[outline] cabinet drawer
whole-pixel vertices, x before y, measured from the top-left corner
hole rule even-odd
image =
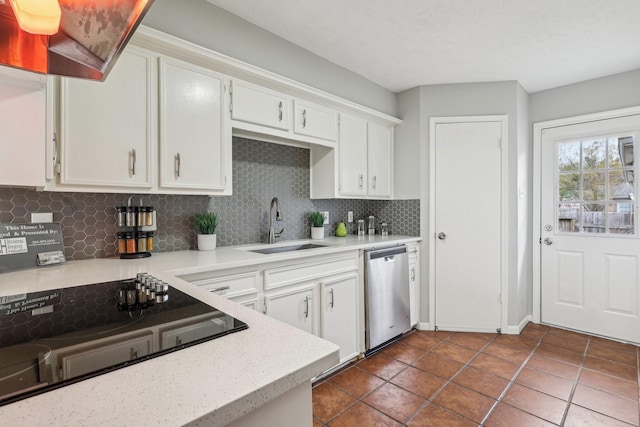
[[[265,289],[270,289],[319,278],[340,273],[358,269],[358,260],[357,255],[351,254],[338,257],[327,258],[320,261],[297,264],[298,265],[290,265],[285,267],[265,270],[264,275],[265,285]]]
[[[273,90],[248,83],[243,81],[233,80],[231,88],[232,105],[231,116],[233,120],[284,130],[290,130],[290,125],[289,112],[290,98],[282,93]]]
[[[252,293],[257,291],[260,284],[258,271],[251,271],[251,272],[219,277],[202,279],[193,281],[191,283],[222,296],[230,297]]]

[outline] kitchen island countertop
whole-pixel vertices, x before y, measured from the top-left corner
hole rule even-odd
[[[0,407],[0,419],[8,425],[50,426],[55,425],[164,425],[194,425],[223,426],[256,409],[334,366],[338,361],[338,347],[332,343],[289,326],[177,278],[180,275],[260,264],[397,244],[421,240],[417,237],[399,236],[361,238],[350,236],[346,238],[331,237],[321,241],[303,241],[328,245],[322,248],[264,255],[250,250],[267,245],[248,245],[218,248],[210,252],[186,251],[153,254],[149,259],[123,260],[115,258],[74,261],[61,265],[0,274],[0,296],[54,289],[129,278],[140,272],[146,272],[166,281],[171,285],[247,323],[248,329],[48,392]],[[274,246],[297,245],[302,241],[285,241]]]

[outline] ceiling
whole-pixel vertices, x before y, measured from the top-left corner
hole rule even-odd
[[[207,0],[212,3],[313,53],[360,75],[395,93],[421,85],[452,83],[516,80],[530,93],[594,78],[640,68],[640,0],[334,0]]]

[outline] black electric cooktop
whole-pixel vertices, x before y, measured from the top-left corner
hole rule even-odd
[[[0,297],[0,406],[121,368],[232,333],[246,329],[248,325],[223,312],[192,297],[145,273],[128,280],[92,284],[76,287]]]

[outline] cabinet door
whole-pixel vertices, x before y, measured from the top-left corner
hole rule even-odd
[[[143,188],[151,188],[151,156],[154,101],[152,80],[153,60],[150,53],[130,46],[121,56],[106,80],[99,82],[68,78],[63,78],[61,82],[61,169],[60,183],[74,185]]]
[[[159,58],[160,95],[159,101],[160,111],[160,142],[161,186],[172,188],[184,188],[210,190],[220,192],[225,191],[225,176],[229,173],[226,169],[227,157],[231,155],[231,133],[224,129],[227,123],[224,119],[224,100],[225,84],[222,75],[203,68],[170,58]]]
[[[0,183],[4,186],[33,186],[42,187],[45,182],[45,150],[46,128],[46,89],[41,76],[36,77],[32,73],[1,67],[0,72],[0,142]],[[29,80],[13,80],[14,74],[19,79],[24,78]]]
[[[294,133],[301,135],[309,136],[331,141],[337,141],[338,115],[336,111],[320,106],[311,103],[294,100]]]
[[[391,197],[392,181],[392,166],[393,162],[392,155],[392,128],[369,122],[368,127],[367,163],[368,177],[368,195],[371,197],[379,197],[386,198]]]
[[[420,281],[419,258],[417,245],[415,246],[409,246],[409,254],[408,259],[410,286],[410,323],[412,326],[419,323],[420,309]]]
[[[322,337],[332,342],[340,347],[340,364],[354,357],[359,353],[358,346],[358,313],[357,282],[356,274],[328,281],[321,283],[322,300],[321,321],[321,331]]]
[[[256,85],[238,80],[233,80],[231,84],[232,86],[232,99],[231,118],[235,120],[282,130],[290,130],[289,106],[291,102],[290,98],[282,93]]]
[[[340,186],[339,191],[340,195],[349,196],[366,196],[367,192],[367,121],[344,115],[341,115],[339,129],[339,178]]]
[[[112,366],[120,364],[136,358],[148,355],[152,352],[153,337],[153,333],[150,331],[142,335],[115,340],[104,344],[90,345],[58,355],[59,373],[62,379],[66,379],[71,378],[102,369],[106,366]]]
[[[308,287],[265,296],[265,313],[269,316],[295,327],[310,333],[315,334],[316,330],[314,322],[314,287]]]

